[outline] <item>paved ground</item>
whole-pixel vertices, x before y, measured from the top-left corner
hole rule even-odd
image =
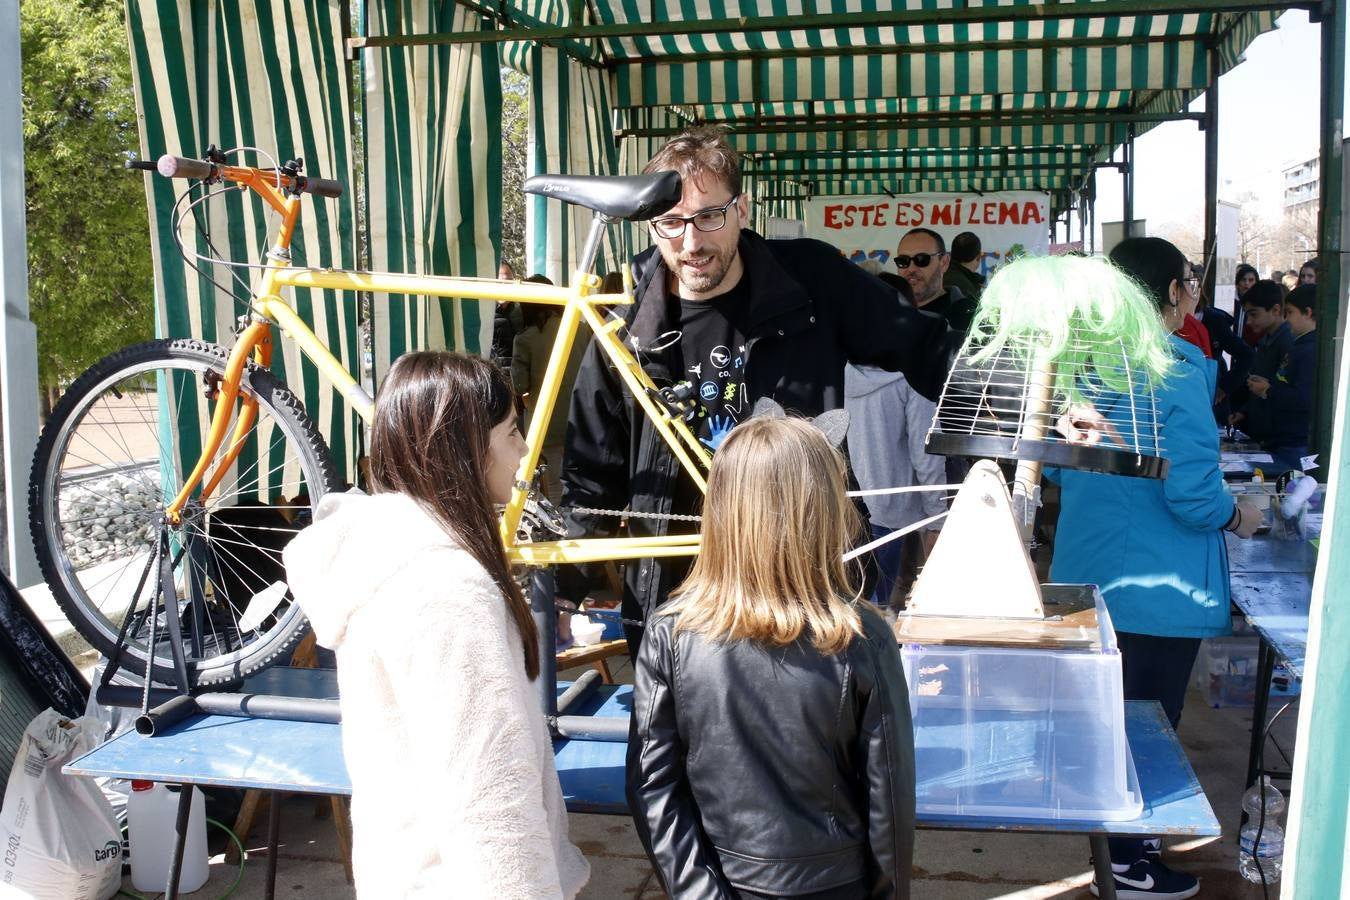
[[[913,896],[925,900],[1087,900],[1090,875],[1087,839],[1076,837],[920,831],[917,836]],[[1260,890],[1242,880],[1236,869],[1236,835],[1251,716],[1249,710],[1207,708],[1200,694],[1192,690],[1181,729],[1181,738],[1225,830],[1224,837],[1173,844],[1166,851],[1171,864],[1197,874],[1202,880],[1201,898],[1261,899]],[[293,797],[284,805],[277,882],[277,897],[320,897],[333,900],[355,896],[344,877],[331,821],[317,818],[314,798]],[[592,862],[592,876],[581,897],[598,899],[663,897],[629,821],[622,817],[571,815],[571,837]],[[260,819],[258,833],[245,843],[250,851],[235,898],[262,898],[266,868],[264,819]],[[214,857],[211,881],[195,896],[218,897],[227,889],[239,870]],[[1291,756],[1296,708],[1285,715],[1277,726],[1276,742]],[[615,672],[620,681],[631,675],[626,663]],[[1278,753],[1274,742],[1266,751],[1277,761]]]

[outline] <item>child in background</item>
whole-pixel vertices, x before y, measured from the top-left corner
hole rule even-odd
[[[1249,326],[1258,336],[1247,382],[1243,385],[1235,402],[1230,422],[1252,438],[1264,442],[1269,438],[1271,425],[1269,403],[1251,392],[1252,376],[1270,381],[1293,343],[1293,334],[1283,318],[1283,292],[1281,286],[1272,281],[1258,281],[1243,297],[1243,308]]]
[[[588,864],[568,838],[567,816],[553,758],[552,744],[531,683],[539,674],[539,646],[531,610],[511,576],[501,542],[495,505],[507,502],[525,445],[517,429],[515,400],[506,374],[486,360],[440,351],[402,355],[391,369],[378,395],[370,452],[372,494],[330,494],[320,502],[315,524],[301,532],[283,552],[290,583],[321,644],[336,649],[343,724],[343,751],[352,783],[353,869],[359,897],[573,898],[588,879]]]
[[[1313,382],[1316,372],[1316,324],[1314,313],[1317,287],[1313,284],[1304,284],[1290,292],[1284,303],[1285,322],[1294,338],[1271,379],[1253,374],[1248,381],[1249,391],[1269,405],[1270,430],[1265,445],[1273,457],[1276,472],[1303,469],[1302,458],[1308,451]]]
[[[713,461],[703,513],[702,549],[688,578],[648,623],[636,668],[627,778],[628,796],[638,832],[666,891],[673,897],[726,898],[787,897],[814,900],[908,896],[913,843],[915,790],[912,728],[900,653],[886,622],[860,598],[861,577],[852,575],[841,558],[862,524],[846,494],[844,458],[813,425],[800,419],[754,417],[731,431]]]

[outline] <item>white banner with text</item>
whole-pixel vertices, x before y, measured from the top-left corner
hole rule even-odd
[[[984,194],[931,194],[835,196],[816,197],[804,204],[806,236],[829,242],[855,263],[868,258],[878,259],[887,270],[901,236],[914,227],[929,228],[942,236],[949,249],[954,236],[970,230],[980,238],[983,255],[980,271],[986,273],[997,267],[1010,254],[1046,255],[1050,251],[1048,195],[1027,191]]]

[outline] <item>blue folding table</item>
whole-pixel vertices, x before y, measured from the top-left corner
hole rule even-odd
[[[1260,638],[1257,668],[1253,719],[1246,784],[1250,785],[1263,773],[1260,761],[1267,723],[1272,678],[1276,662],[1282,662],[1292,678],[1301,683],[1306,656],[1312,586],[1317,554],[1309,540],[1285,540],[1268,533],[1242,540],[1231,534],[1226,535],[1229,561],[1231,598]],[[1320,532],[1321,514],[1307,515],[1307,535],[1314,539]]]
[[[350,784],[342,756],[340,725],[199,715],[150,738],[129,731],[66,766],[67,773],[196,785],[322,794],[350,794]],[[1143,798],[1143,813],[1129,821],[1010,820],[959,815],[920,817],[920,828],[1086,834],[1089,838],[1099,874],[1109,871],[1107,836],[1216,836],[1221,829],[1184,753],[1156,703],[1126,703],[1126,735],[1132,751]],[[575,740],[555,741],[555,760],[569,811],[628,815],[624,791],[625,744]],[[246,686],[251,691],[277,690],[292,696],[336,696],[334,673],[321,670],[273,668]],[[603,686],[583,702],[578,714],[625,717],[631,713],[631,685]],[[1104,897],[1112,897],[1112,879],[1099,877]],[[269,857],[269,885],[274,872],[275,848]],[[275,842],[275,821],[269,823],[269,845]]]

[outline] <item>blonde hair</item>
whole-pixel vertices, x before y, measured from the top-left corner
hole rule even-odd
[[[688,577],[675,592],[664,611],[676,617],[675,629],[693,631],[715,641],[749,640],[776,646],[791,644],[807,632],[815,649],[828,654],[841,652],[862,629],[858,611],[852,605],[861,593],[861,578],[851,578],[841,557],[862,528],[861,517],[846,495],[845,460],[820,431],[804,420],[788,418],[754,418],[736,427],[718,450],[711,470],[703,512],[701,550]]]

